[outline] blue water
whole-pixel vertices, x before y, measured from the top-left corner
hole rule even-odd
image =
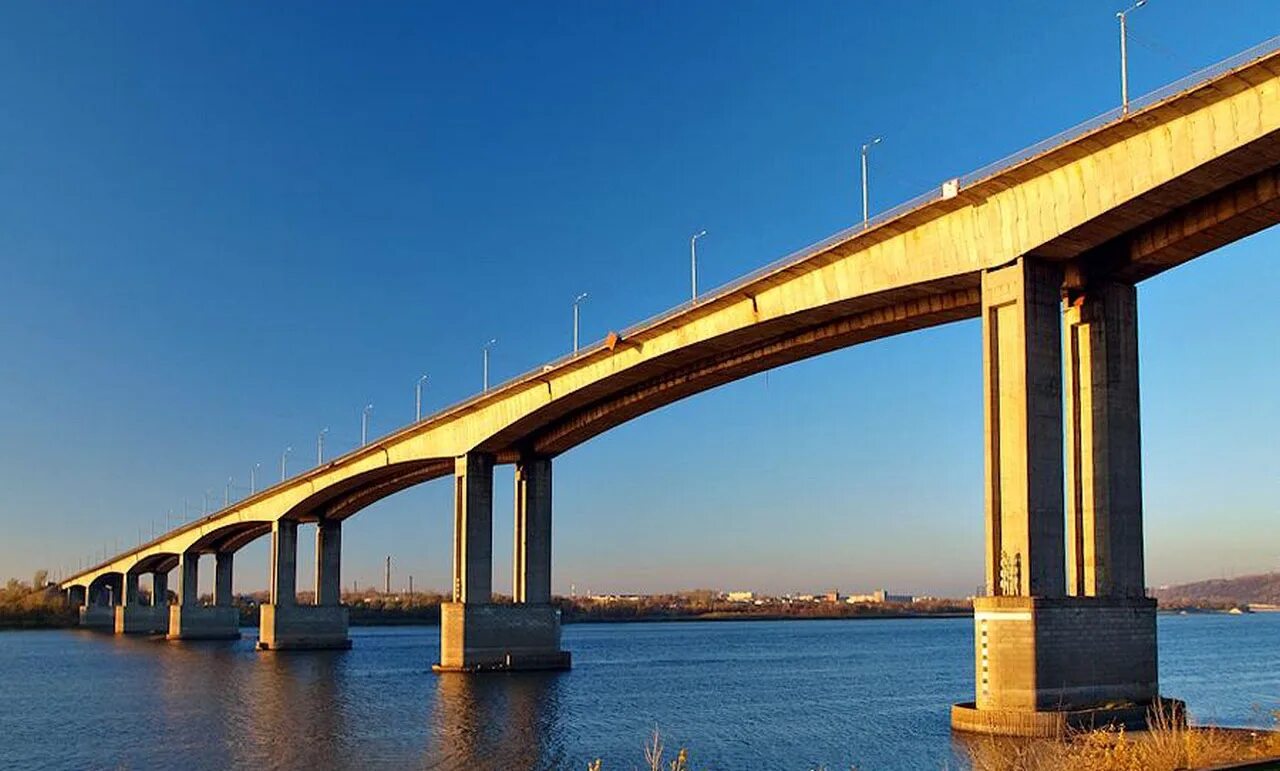
[[[566,626],[564,638],[575,659],[572,672],[547,674],[433,675],[430,670],[439,637],[435,627],[352,629],[353,650],[333,653],[260,653],[253,650],[253,629],[238,643],[180,644],[75,631],[0,632],[0,768],[92,769],[97,768],[272,768],[583,769],[592,758],[604,758],[605,768],[629,771],[642,765],[642,743],[658,727],[668,748],[687,746],[698,769],[886,769],[961,768],[963,752],[948,730],[948,704],[972,698],[972,622],[967,619],[666,623]],[[1237,725],[1269,725],[1269,710],[1280,708],[1280,614],[1161,616],[1160,623],[1162,691],[1189,702],[1193,718]]]

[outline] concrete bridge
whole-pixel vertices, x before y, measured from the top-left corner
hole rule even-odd
[[[341,534],[344,521],[381,497],[449,475],[455,486],[452,601],[443,605],[439,671],[569,667],[551,594],[552,459],[604,431],[680,399],[763,370],[859,343],[980,315],[984,345],[986,595],[975,602],[975,702],[952,710],[957,728],[1029,733],[1089,718],[1097,705],[1124,702],[1143,707],[1158,696],[1155,603],[1144,591],[1136,284],[1280,220],[1280,44],[1273,41],[985,169],[941,185],[939,189],[662,315],[472,398],[64,580],[85,625],[185,639],[239,635],[230,593],[234,553],[250,541],[270,534],[271,603],[262,606],[258,646],[267,649],[348,646],[347,611],[340,603]],[[514,604],[492,603],[492,473],[495,464],[516,464]],[[315,603],[302,606],[296,599],[296,548],[299,523],[317,523]],[[199,605],[196,588],[200,557],[212,554],[216,580],[212,606]],[[153,605],[139,604],[139,576],[154,574]],[[178,570],[177,604],[165,607],[167,574]]]

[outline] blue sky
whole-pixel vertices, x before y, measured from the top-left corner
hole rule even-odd
[[[465,398],[481,386],[481,345],[494,336],[493,379],[512,376],[569,349],[572,298],[586,290],[581,333],[593,340],[685,299],[689,234],[709,230],[699,247],[702,286],[717,285],[852,223],[858,216],[857,147],[874,134],[871,207],[877,211],[1112,107],[1119,99],[1115,3],[944,2],[907,3],[140,4],[8,3],[0,9],[0,482],[0,577],[74,565],[98,549],[131,543],[208,493],[220,503],[228,477],[242,496],[255,462],[270,480],[287,445],[295,472],[314,459],[316,433],[328,426],[332,452],[358,441],[361,407],[373,402],[372,432],[382,434],[413,418],[413,382],[426,371],[431,409]],[[828,588],[967,594],[981,581],[980,327],[970,321],[838,352],[720,388],[625,425],[556,460],[555,591],[654,591],[699,586],[784,591]],[[1279,233],[1270,230],[1143,284],[1139,295],[1149,584],[1280,568],[1277,307]],[[1132,16],[1131,86],[1141,94],[1280,31],[1280,5],[1260,0],[1220,4],[1154,0]],[[451,483],[442,479],[384,500],[349,521],[344,533],[344,584],[381,582],[383,556],[392,555],[397,585],[448,586]],[[511,469],[497,472],[495,555],[510,552]],[[260,541],[240,553],[237,590],[265,586],[267,551]],[[498,556],[494,586],[510,591],[510,557]]]

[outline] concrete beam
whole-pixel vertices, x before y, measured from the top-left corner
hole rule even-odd
[[[168,572],[156,572],[152,573],[152,594],[151,605],[154,607],[167,607],[169,603],[168,598]]]
[[[123,583],[123,605],[131,606],[139,604],[139,585],[140,574],[132,572],[128,572],[124,574]]]
[[[984,360],[986,559],[986,582],[989,595],[1064,597],[1063,499],[1060,300],[1061,272],[1055,265],[1021,257],[1012,265],[983,273],[982,285]]]
[[[348,610],[345,606],[291,605],[263,604],[260,608],[259,640],[257,646],[261,650],[301,650],[348,649],[352,646],[348,634]]]
[[[229,606],[206,607],[176,604],[169,607],[167,638],[171,640],[216,640],[239,639],[239,612],[237,608]]]
[[[275,520],[272,526],[270,553],[270,586],[271,604],[279,606],[291,606],[296,604],[297,521],[285,519]]]
[[[215,555],[214,605],[218,607],[231,607],[233,603],[233,579],[234,553],[229,551],[219,551]]]
[[[550,458],[524,458],[517,463],[515,472],[514,587],[513,597],[516,603],[544,604],[551,602],[551,561],[552,467]]]
[[[561,670],[571,668],[570,653],[561,650],[560,610],[552,605],[540,604],[467,604],[454,602],[441,604],[441,659],[432,669],[437,672],[465,672],[533,670]]]
[[[490,602],[492,593],[492,510],[493,456],[481,453],[471,453],[457,458],[455,466],[455,501],[453,547],[453,598],[455,602],[481,604]]]
[[[199,564],[200,555],[195,552],[183,552],[179,558],[179,581],[178,604],[184,607],[197,607],[199,603],[198,586]]]
[[[1137,298],[1134,286],[1097,280],[1069,300],[1064,311],[1064,342],[1067,425],[1067,567],[1069,595],[1138,598],[1145,596],[1138,367]]]
[[[340,521],[320,520],[316,529],[315,566],[315,604],[323,606],[337,606],[341,604],[341,537],[342,527]]]

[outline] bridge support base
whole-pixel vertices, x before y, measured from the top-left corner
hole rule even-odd
[[[229,606],[219,606],[209,607],[173,605],[169,609],[167,640],[216,640],[239,639],[239,609]]]
[[[167,632],[169,624],[169,616],[167,606],[135,605],[115,606],[114,625],[115,634],[162,634]]]
[[[1069,727],[1100,726],[1113,723],[1145,728],[1150,708],[1158,703],[1155,600],[1145,598],[1066,597],[1053,599],[1017,596],[978,597],[974,601],[977,702],[957,705],[952,709],[952,727],[957,730],[1023,736],[1052,736]]]
[[[114,607],[106,605],[87,605],[80,608],[79,615],[79,624],[82,628],[109,631],[113,631],[115,627],[115,620]]]
[[[303,650],[348,649],[352,646],[348,634],[348,608],[338,605],[327,606],[262,604],[260,608],[260,621],[258,650]]]
[[[441,604],[441,661],[433,666],[435,672],[522,671],[537,670],[568,670],[571,666],[571,653],[560,649],[560,610],[551,604],[524,604],[506,605],[450,602]]]
[[[1021,710],[977,709],[973,702],[954,704],[951,709],[952,730],[969,733],[1032,738],[1060,738],[1072,732],[1121,727],[1130,731],[1141,731],[1159,725],[1185,725],[1185,704],[1179,700],[1161,699],[1146,703],[1072,710],[1025,711]]]

